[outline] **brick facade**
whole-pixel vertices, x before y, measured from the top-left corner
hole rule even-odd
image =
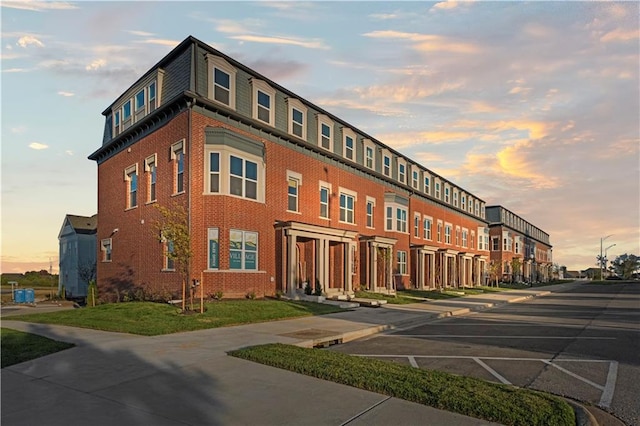
[[[225,297],[264,296],[282,292],[294,296],[301,293],[305,284],[322,286],[323,293],[350,293],[359,288],[392,292],[399,288],[436,288],[485,284],[485,267],[489,257],[484,201],[344,122],[190,36],[103,112],[106,117],[103,146],[89,157],[98,162],[98,245],[98,287],[109,294],[137,291],[178,293],[181,287],[181,273],[165,269],[167,243],[161,242],[156,224],[160,217],[155,205],[167,206],[182,205],[188,212],[192,254],[188,278],[201,280],[206,295],[221,291]],[[233,109],[214,101],[211,72],[213,66],[225,69],[233,80]],[[269,98],[273,123],[265,123],[255,116],[257,86],[276,95]],[[290,131],[290,105],[304,105],[304,138]],[[184,192],[176,194],[176,145],[184,150]],[[322,147],[319,130],[321,117],[332,122],[330,151]],[[149,202],[149,158],[156,159],[156,201]],[[137,170],[137,207],[128,208],[132,183],[127,174]],[[327,217],[321,217],[321,185],[330,188]],[[122,122],[139,97],[147,100],[129,123]],[[451,242],[447,243],[443,234],[438,241],[437,222],[451,227]],[[367,200],[374,201],[372,226],[367,226]],[[217,266],[209,266],[210,244],[217,248]],[[291,190],[297,196],[297,212],[287,208]],[[347,156],[345,135],[352,135],[352,157]],[[99,241],[111,242],[111,259],[105,259],[106,251]],[[425,238],[424,220],[432,221],[431,238]],[[374,147],[373,162],[366,162],[367,146]],[[252,243],[257,236],[257,261],[252,261]],[[384,155],[389,156],[389,174],[384,168]],[[440,195],[434,191],[435,182],[442,186]],[[290,189],[289,177],[298,184]],[[450,199],[445,199],[444,188],[448,188]],[[209,232],[219,235],[210,241]]]

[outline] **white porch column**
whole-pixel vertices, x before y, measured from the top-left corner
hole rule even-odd
[[[287,237],[287,272],[286,291],[288,295],[292,297],[295,295],[297,286],[296,281],[297,269],[296,254],[296,250],[297,240],[296,235],[288,234]]]
[[[369,245],[371,257],[370,266],[369,264],[371,289],[373,292],[377,292],[377,245],[371,242]]]

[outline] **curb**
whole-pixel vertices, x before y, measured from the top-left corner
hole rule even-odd
[[[573,400],[567,398],[563,398],[573,409],[575,414],[576,420],[576,426],[599,426],[598,422],[594,416],[586,407],[579,403]]]

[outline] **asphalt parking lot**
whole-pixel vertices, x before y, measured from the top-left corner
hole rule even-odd
[[[603,286],[585,285],[563,293],[558,293],[526,302],[474,313],[464,316],[436,320],[424,325],[332,347],[332,350],[398,362],[418,368],[438,370],[516,386],[541,390],[568,397],[597,406],[616,415],[628,424],[640,424],[640,406],[637,402],[640,378],[640,285],[616,283]]]

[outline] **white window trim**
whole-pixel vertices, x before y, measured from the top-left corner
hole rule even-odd
[[[204,158],[204,167],[205,173],[203,173],[204,183],[204,190],[203,195],[212,196],[224,195],[252,202],[265,203],[265,172],[265,165],[261,157],[255,156],[244,151],[235,149],[229,146],[215,145],[205,145]],[[243,161],[250,161],[257,164],[257,199],[248,198],[248,197],[231,194],[230,189],[230,156],[240,157]],[[210,192],[210,186],[209,182],[210,176],[210,157],[212,152],[219,153],[219,192]],[[243,176],[243,180],[247,178]]]
[[[390,152],[385,149],[386,150],[382,150],[382,154],[381,171],[384,176],[391,177],[393,173],[393,163],[392,161],[393,159],[390,153]],[[389,160],[389,170],[388,175],[385,171],[385,159],[388,158]]]
[[[102,239],[100,243],[101,253],[102,251],[102,257],[101,261],[107,263],[112,262],[113,247],[112,238],[105,238],[107,239]],[[105,245],[107,242],[111,250],[110,254],[111,258],[110,259],[106,259],[107,253]]]
[[[334,140],[333,142],[334,134],[334,124],[332,120],[327,116],[323,114],[317,114],[316,119],[317,117],[317,143],[319,148],[332,152],[333,152],[334,148]],[[330,130],[329,144],[328,148],[323,147],[322,142],[322,123],[328,126]]]
[[[343,157],[348,160],[354,162],[356,161],[356,154],[357,136],[355,132],[349,128],[343,127],[342,130],[343,153]],[[346,142],[347,136],[351,138],[353,142],[352,151],[352,158],[347,158],[347,147]]]
[[[444,230],[444,224],[442,220],[437,220],[436,229],[436,234],[437,242],[443,242]]]
[[[373,207],[371,217],[371,222],[372,226],[368,226],[368,223],[366,227],[370,229],[375,229],[375,215],[376,199],[372,197],[368,196],[366,196],[366,205],[367,207],[370,203]],[[367,218],[368,220],[368,214],[366,214]]]
[[[263,81],[255,78],[251,78],[250,83],[252,87],[252,117],[256,120],[262,123],[275,127],[275,112],[276,94],[276,90]],[[258,118],[258,90],[270,96],[269,120],[268,124]]]
[[[236,68],[229,64],[224,58],[210,54],[207,54],[206,58],[207,64],[207,72],[208,98],[212,101],[230,108],[234,110],[236,109],[236,76],[237,72]],[[229,85],[229,103],[228,105],[223,102],[216,100],[214,91],[215,87],[214,72],[215,67],[229,75],[230,82]]]
[[[459,194],[457,190],[454,189],[453,192],[453,203],[454,207],[458,207]]]
[[[423,239],[430,241],[433,239],[433,218],[429,216],[423,216]],[[429,234],[428,236],[427,234],[427,228],[425,225],[426,220],[430,221],[430,225],[432,225],[428,228]]]
[[[420,234],[421,218],[421,214],[416,212],[414,215],[413,226],[414,238],[420,239],[421,238]]]
[[[164,72],[162,69],[158,69],[156,72],[149,76],[141,83],[128,91],[121,97],[112,110],[112,138],[116,137],[152,112],[159,108],[161,104],[161,91]],[[126,128],[123,126],[123,107],[127,102],[131,102],[131,109],[130,122]],[[145,103],[143,112],[142,109],[136,110],[136,96],[140,91],[144,91]],[[149,88],[155,82],[156,87],[155,100],[155,105],[153,111],[150,109]],[[115,118],[116,112],[120,114],[120,121],[116,127]]]
[[[363,150],[363,158],[364,166],[369,169],[374,170],[376,165],[376,147],[374,143],[370,140],[368,139],[364,139],[363,142],[364,149]],[[371,160],[371,164],[370,168],[367,164],[367,148],[371,148],[372,155]]]
[[[423,173],[423,177],[422,181],[424,185],[424,191],[427,195],[431,195],[431,188],[433,183],[431,175],[430,176],[427,172]],[[428,185],[427,183],[427,179],[429,183]]]
[[[469,245],[469,230],[466,228],[462,228],[461,235],[461,246],[467,248]],[[465,237],[466,234],[466,239]]]
[[[434,195],[436,199],[441,199],[442,194],[443,190],[441,183],[439,179],[434,179]]]
[[[407,184],[408,169],[406,161],[402,160],[403,159],[398,158],[396,162],[397,164],[397,179],[400,183],[405,184]],[[402,175],[400,171],[402,165],[404,168],[404,172]]]
[[[407,251],[402,250],[398,250],[397,253],[398,275],[402,275],[404,276],[408,275],[408,260]],[[400,266],[402,265],[403,267]]]
[[[129,210],[137,208],[139,204],[139,200],[140,190],[139,192],[140,184],[140,180],[138,172],[138,163],[128,166],[124,171],[124,180],[127,184],[126,187],[126,199],[125,210]],[[131,180],[130,175],[135,174],[137,179],[136,197],[136,206],[130,206],[130,182]]]
[[[418,190],[419,189],[420,181],[421,181],[420,176],[420,170],[412,166],[411,169],[411,185],[414,189]],[[414,178],[415,175],[415,180]]]
[[[288,112],[288,133],[295,137],[299,137],[306,141],[307,139],[307,123],[308,109],[302,102],[297,99],[290,97],[286,99]],[[303,117],[302,130],[302,136],[295,135],[293,131],[293,110],[294,108],[302,112]]]
[[[157,201],[157,153],[154,154],[146,158],[144,162],[144,172],[149,173],[151,170],[151,165],[155,166],[156,170],[156,183],[155,198],[147,200],[146,204],[150,204]],[[149,192],[151,183],[149,179],[145,185],[147,198],[149,198]],[[150,175],[149,178],[150,180]]]
[[[288,200],[289,194],[287,193],[287,212],[297,214],[301,214],[300,207],[300,188],[302,185],[302,174],[289,170],[286,171],[287,177],[287,190],[288,192],[288,184],[289,180],[295,180],[297,183],[297,196],[296,194],[297,202],[297,210],[289,210]]]
[[[327,215],[326,217],[319,215],[319,218],[325,220],[330,220],[331,216],[331,202],[332,186],[330,183],[323,181],[319,181],[318,194],[318,196],[320,196],[320,192],[322,188],[324,188],[328,189],[327,206]],[[320,199],[319,198],[320,206],[322,203]]]
[[[170,157],[172,161],[177,161],[177,153],[182,151],[183,155],[183,161],[185,161],[185,164],[183,164],[183,190],[178,192],[177,188],[177,164],[173,164],[172,177],[172,195],[177,195],[185,193],[187,187],[185,178],[186,178],[184,169],[186,165],[186,157],[187,153],[186,144],[186,139],[181,140],[171,145],[170,152]]]
[[[405,234],[410,234],[409,216],[408,206],[406,206],[395,203],[385,203],[384,209],[385,213],[385,230],[387,231],[400,233]],[[398,220],[397,216],[398,210],[402,210],[405,214],[404,220],[405,230],[402,230],[401,227],[398,227]],[[388,215],[387,215],[389,206],[392,210],[391,215],[392,222],[390,230],[388,227]]]
[[[357,196],[357,192],[342,187],[338,187],[339,189],[339,196],[344,195],[352,197],[354,202],[353,211],[353,222],[351,222],[339,220],[340,223],[343,223],[351,225],[355,225],[356,223],[356,208]],[[338,206],[341,208],[342,210],[342,206]]]
[[[445,244],[450,245],[452,244],[452,239],[453,227],[451,223],[445,222],[443,232],[444,230],[444,240]],[[448,240],[450,241],[447,241],[447,228],[449,231],[449,236]]]

